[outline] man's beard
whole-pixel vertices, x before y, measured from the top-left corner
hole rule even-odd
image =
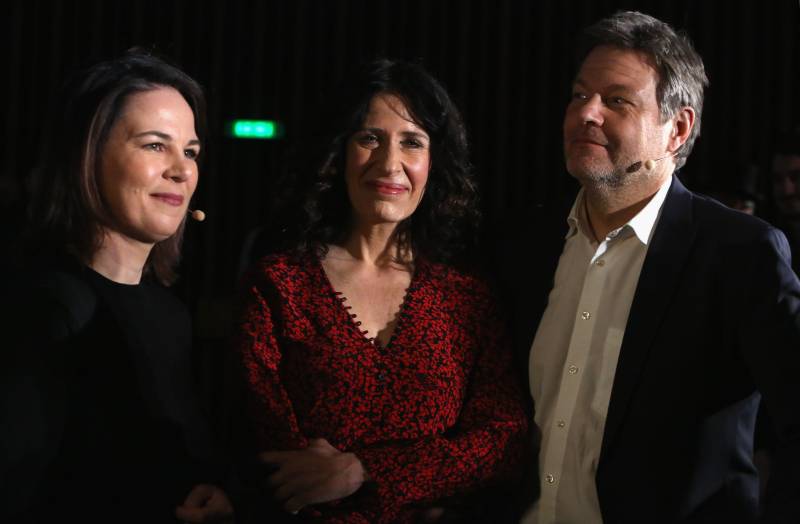
[[[630,177],[623,171],[616,170],[609,173],[605,173],[589,177],[597,184],[597,185],[608,189],[617,189],[627,185],[630,181]]]
[[[627,185],[631,182],[631,176],[621,167],[613,165],[602,168],[592,165],[583,165],[574,176],[582,183],[588,183],[599,189],[613,190],[618,189]]]

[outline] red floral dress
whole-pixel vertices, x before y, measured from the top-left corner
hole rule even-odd
[[[493,298],[484,282],[444,265],[419,262],[403,302],[393,336],[385,347],[366,337],[357,318],[348,309],[346,297],[333,289],[317,257],[311,255],[285,254],[265,258],[254,271],[245,289],[245,308],[240,330],[239,351],[246,370],[250,413],[262,450],[302,449],[310,438],[325,438],[338,450],[356,453],[372,480],[353,495],[337,503],[314,506],[326,522],[413,522],[420,510],[443,498],[465,493],[515,472],[523,454],[527,424],[520,391],[511,374],[509,345]]]

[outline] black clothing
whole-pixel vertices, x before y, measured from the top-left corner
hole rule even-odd
[[[785,219],[777,221],[775,225],[785,233],[790,246],[792,261],[792,268],[796,274],[800,275],[800,220],[795,219],[793,220]]]
[[[603,520],[610,523],[701,523],[800,522],[800,413],[796,406],[800,393],[800,283],[789,264],[789,246],[783,234],[761,221],[687,190],[674,176],[648,247],[631,306],[615,372],[595,481]],[[545,221],[537,221],[537,257],[508,256],[508,274],[518,277],[512,290],[522,328],[530,331],[529,346],[550,292],[561,249],[548,250],[550,236],[566,233],[567,225],[550,232]],[[773,467],[763,503],[758,498],[758,475],[753,463],[753,435],[757,408],[761,395],[772,416],[775,438]]]
[[[3,300],[10,310],[2,317],[3,333],[10,334],[12,343],[4,348],[0,403],[0,522],[175,522],[174,511],[194,484],[209,480],[210,435],[195,394],[191,353],[190,318],[185,308],[169,292],[149,281],[134,286],[115,283],[86,267],[38,272],[35,277],[15,283],[14,298]]]

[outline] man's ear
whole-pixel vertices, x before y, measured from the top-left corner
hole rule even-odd
[[[669,139],[668,150],[674,153],[678,151],[688,139],[695,122],[696,115],[694,109],[687,105],[676,112],[672,119],[672,128]]]

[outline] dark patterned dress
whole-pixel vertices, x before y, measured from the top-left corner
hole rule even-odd
[[[346,297],[333,289],[317,256],[288,254],[264,258],[248,281],[239,347],[245,368],[250,411],[261,450],[302,449],[311,438],[325,438],[338,450],[356,453],[371,480],[351,497],[301,512],[332,522],[414,522],[423,508],[435,506],[447,497],[462,495],[515,474],[523,454],[527,424],[520,389],[512,376],[506,334],[494,301],[486,285],[478,279],[443,265],[419,262],[403,303],[393,336],[385,347],[362,332],[357,316],[349,311]]]

